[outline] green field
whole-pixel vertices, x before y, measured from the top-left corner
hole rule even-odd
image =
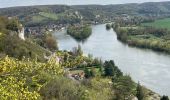
[[[58,14],[51,13],[41,12],[39,14],[44,17],[49,18],[54,20],[58,20]]]
[[[40,22],[46,19],[46,18],[39,15],[35,15],[37,16],[33,16],[32,19],[33,22]]]
[[[170,30],[170,18],[166,18],[164,19],[160,19],[153,22],[147,23],[142,23],[143,26],[152,26],[158,28],[165,28],[169,30]]]
[[[56,13],[54,13],[40,12],[40,13],[32,16],[32,21],[34,22],[38,22],[36,23],[41,22],[42,22],[42,21],[51,19],[52,20],[57,20],[65,15],[63,14],[65,13],[54,14]]]

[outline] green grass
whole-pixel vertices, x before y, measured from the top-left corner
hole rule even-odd
[[[50,19],[54,20],[58,20],[60,18],[64,16],[64,13],[54,14],[56,13],[54,13],[40,12],[40,13],[32,16],[32,22],[38,23],[43,21],[46,20]]]
[[[84,71],[83,67],[82,69],[72,70],[69,72],[72,74],[76,74],[84,72]],[[89,71],[93,68],[94,68],[97,74],[97,75],[101,75],[100,68],[91,67],[87,67]]]
[[[44,17],[49,18],[54,20],[58,20],[58,16],[60,15],[52,13],[40,12],[39,14]]]
[[[143,26],[152,26],[158,28],[165,28],[169,30],[170,30],[170,18],[166,18],[164,19],[160,19],[153,22],[147,23],[142,23]]]
[[[128,26],[126,27],[120,27],[123,29],[138,29],[142,27],[134,26]]]
[[[32,19],[33,22],[40,22],[46,19],[46,18],[39,15],[35,15],[37,16],[33,16]]]
[[[151,34],[145,34],[143,35],[138,35],[128,36],[132,38],[135,37],[133,38],[144,39],[162,39]]]
[[[84,72],[84,70],[74,70],[70,71],[71,74],[75,74]]]
[[[41,12],[38,14],[36,14],[32,16],[32,18],[30,22],[35,23],[41,23],[45,21],[51,20],[55,20],[56,21],[61,18],[65,15],[65,13],[61,13],[57,14],[53,13]]]

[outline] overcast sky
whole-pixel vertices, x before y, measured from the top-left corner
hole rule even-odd
[[[41,5],[54,4],[59,4],[74,5],[78,5],[93,4],[99,4],[103,5],[110,4],[115,4],[130,3],[135,3],[150,2],[154,2],[165,1],[169,1],[167,0],[0,0],[0,8],[8,7],[19,6],[37,5]]]

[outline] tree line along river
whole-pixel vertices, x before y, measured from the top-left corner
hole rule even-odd
[[[94,58],[95,57],[99,57],[103,60],[108,60],[112,59],[116,62],[115,63],[125,74],[129,74],[133,79],[133,80],[137,82],[140,81],[141,84],[154,91],[160,94],[170,95],[170,55],[169,55],[162,53],[155,52],[151,50],[145,49],[141,49],[133,47],[129,47],[129,46],[124,44],[117,40],[117,38],[116,33],[112,30],[106,30],[105,25],[106,24],[102,24],[100,25],[96,25],[92,26],[92,34],[87,40],[82,43],[83,42],[78,42],[70,36],[66,34],[66,30],[59,31],[54,33],[54,35],[58,41],[58,45],[60,50],[72,50],[73,47],[77,47],[79,45],[81,46],[84,53],[87,54],[92,54]]]

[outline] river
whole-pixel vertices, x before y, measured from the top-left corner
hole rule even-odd
[[[133,47],[129,47],[129,46],[124,44],[117,40],[116,33],[112,30],[106,30],[104,24],[100,25],[98,25],[92,26],[92,34],[84,43],[78,42],[71,37],[71,36],[67,35],[65,30],[59,32],[55,32],[54,35],[57,39],[60,50],[72,50],[72,48],[78,46],[78,43],[82,48],[84,53],[87,54],[91,54],[95,57],[99,57],[103,60],[108,60],[112,59],[115,63],[125,74],[129,74],[133,79],[133,80],[137,82],[140,81],[141,84],[154,91],[162,95],[162,94],[169,95],[170,97],[170,55],[169,55],[162,53],[155,52],[151,50],[145,49],[141,49]]]

